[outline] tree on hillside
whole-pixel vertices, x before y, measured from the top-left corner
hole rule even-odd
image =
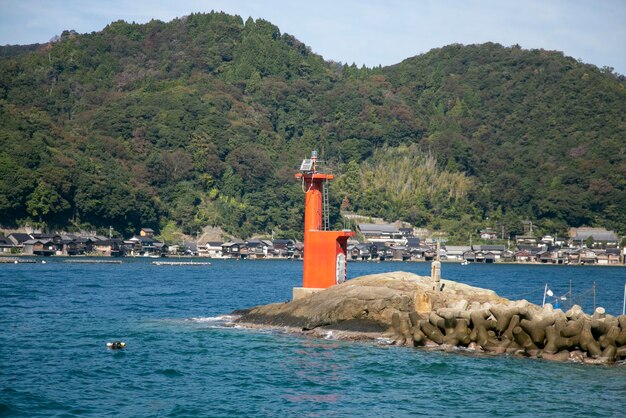
[[[64,199],[63,199],[55,189],[43,181],[40,181],[26,203],[28,216],[31,216],[39,221],[39,223],[44,223],[70,208],[70,204]]]
[[[269,22],[216,13],[200,13],[167,22],[153,21],[146,24],[114,22],[100,32],[82,35],[66,31],[56,42],[27,48],[0,47],[0,223],[14,226],[30,218],[78,228],[109,228],[135,232],[140,226],[161,227],[174,219],[178,228],[195,228],[204,222],[221,225],[226,232],[251,235],[275,229],[285,236],[299,236],[302,201],[292,174],[301,158],[317,148],[338,176],[330,197],[351,210],[448,230],[460,236],[479,227],[486,217],[502,222],[508,231],[515,231],[520,218],[532,217],[548,229],[561,231],[570,226],[591,225],[626,232],[626,155],[624,149],[626,102],[626,79],[553,51],[508,48],[492,43],[440,47],[388,67],[369,68],[324,61],[307,46]]]

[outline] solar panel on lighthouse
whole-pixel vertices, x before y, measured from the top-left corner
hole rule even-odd
[[[312,171],[313,165],[313,160],[311,159],[304,159],[301,165],[300,170],[300,171],[305,172]]]

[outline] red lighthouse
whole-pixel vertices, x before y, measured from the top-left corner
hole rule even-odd
[[[353,231],[330,231],[328,226],[327,187],[329,181],[335,179],[332,174],[317,173],[317,152],[313,151],[310,159],[304,159],[299,172],[294,177],[302,181],[305,195],[303,288],[294,288],[294,300],[315,291],[345,282],[347,261],[346,256],[348,238],[355,235]]]

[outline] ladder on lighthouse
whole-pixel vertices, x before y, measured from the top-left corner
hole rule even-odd
[[[322,210],[323,218],[323,230],[326,231],[330,230],[329,221],[329,201],[328,180],[323,183],[322,195],[323,199],[323,206]]]

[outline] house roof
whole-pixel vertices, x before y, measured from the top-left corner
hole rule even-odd
[[[358,227],[361,233],[365,234],[388,233],[392,233],[397,234],[401,232],[392,224],[359,224]]]
[[[456,246],[446,245],[445,248],[446,252],[449,253],[462,253],[471,250],[471,247],[469,246]]]
[[[222,247],[231,247],[237,245],[242,245],[243,243],[244,242],[239,242],[229,241],[231,242],[226,242],[222,244]]]
[[[152,237],[146,236],[139,236],[135,235],[129,240],[132,241],[138,241],[142,243],[143,244],[150,244],[159,242]]]
[[[578,241],[584,241],[591,237],[594,241],[599,242],[609,242],[618,241],[617,237],[613,231],[609,231],[603,230],[598,228],[593,231],[589,230],[582,231],[578,231],[573,239],[573,240]]]
[[[273,244],[272,242],[268,240],[258,239],[251,239],[246,242],[246,246],[251,247],[266,246],[270,247],[274,245]]]
[[[406,240],[406,246],[415,248],[418,247],[419,247],[421,240],[420,242],[420,238],[414,237],[407,237]]]
[[[505,246],[503,245],[480,245],[480,250],[485,251],[503,251],[505,250]]]
[[[28,240],[32,239],[32,238],[29,234],[23,233],[12,233],[7,237],[12,238],[18,243],[23,243]]]
[[[580,254],[581,260],[582,258],[587,259],[594,259],[598,256],[593,252],[592,251],[586,251],[588,252],[583,252]]]
[[[100,240],[93,236],[88,236],[84,237],[82,236],[74,239],[75,242],[80,243],[86,243],[88,242],[92,243],[96,243],[100,242]]]
[[[275,239],[273,242],[274,245],[279,244],[293,244],[294,242],[293,240],[289,239]]]
[[[43,245],[48,244],[53,242],[53,241],[49,239],[30,239],[22,243],[25,245],[33,245],[38,243],[45,244]]]
[[[61,236],[57,234],[45,233],[36,233],[32,234],[33,238],[38,239],[51,239],[56,237],[60,237]]]
[[[154,232],[154,230],[150,228],[141,228],[141,231],[152,233]]]

